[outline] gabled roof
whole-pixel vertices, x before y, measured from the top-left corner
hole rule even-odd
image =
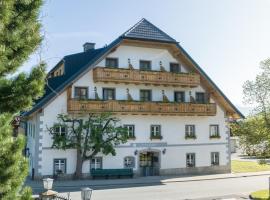
[[[65,62],[64,63],[65,70],[64,75],[57,77],[49,78],[45,89],[45,93],[43,97],[38,100],[30,111],[24,113],[23,115],[27,116],[37,111],[43,107],[76,80],[80,76],[95,66],[99,62],[110,52],[114,49],[122,42],[127,39],[157,42],[168,43],[177,47],[180,52],[182,52],[198,71],[212,86],[219,94],[242,119],[244,116],[230,101],[214,83],[201,68],[176,41],[158,28],[145,19],[142,19],[136,24],[106,47],[70,55],[64,57],[57,65],[61,62]]]
[[[141,20],[128,30],[122,35],[123,38],[134,39],[139,39],[148,40],[165,42],[169,42],[176,43],[176,40],[175,40],[158,28],[147,20],[143,18],[142,20]]]

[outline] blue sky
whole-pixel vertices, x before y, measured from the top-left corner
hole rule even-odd
[[[242,86],[244,82],[249,79],[253,79],[259,70],[259,62],[270,57],[270,28],[269,24],[270,14],[270,1],[266,0],[206,0],[202,1],[198,0],[133,0],[128,1],[120,0],[78,0],[74,1],[60,0],[47,0],[42,9],[41,18],[43,25],[43,31],[45,37],[41,51],[41,54],[34,54],[30,57],[29,61],[24,64],[22,70],[27,71],[38,62],[40,55],[48,64],[48,70],[52,68],[63,56],[82,51],[82,45],[86,42],[95,42],[97,48],[109,43],[132,26],[142,18],[145,18],[161,29],[179,42],[193,58],[205,71],[236,106],[250,106],[242,104]]]

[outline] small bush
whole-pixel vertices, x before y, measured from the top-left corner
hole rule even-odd
[[[267,161],[264,159],[260,159],[259,161],[258,159],[258,164],[263,165],[267,164]]]

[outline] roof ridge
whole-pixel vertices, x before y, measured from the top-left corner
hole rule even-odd
[[[71,56],[76,56],[77,55],[84,54],[95,51],[105,48],[106,47],[99,47],[101,48],[94,49],[89,51],[89,50],[85,52],[85,51],[80,52],[66,55],[62,58],[65,58]]]
[[[171,42],[176,43],[178,42],[159,28],[146,19],[144,18],[142,18],[142,19],[130,28],[119,37],[125,38],[136,39],[148,40],[152,40],[166,42]]]
[[[135,24],[121,35],[122,36],[123,36],[129,33],[130,32],[136,27],[143,21],[147,19],[143,18],[140,20],[140,21]]]

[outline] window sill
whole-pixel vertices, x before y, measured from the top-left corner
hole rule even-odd
[[[164,138],[161,136],[157,137],[150,137],[150,140],[162,140]]]
[[[128,138],[126,139],[128,140],[136,140],[136,137],[130,137]]]
[[[196,137],[185,137],[186,140],[196,140],[198,138]]]

